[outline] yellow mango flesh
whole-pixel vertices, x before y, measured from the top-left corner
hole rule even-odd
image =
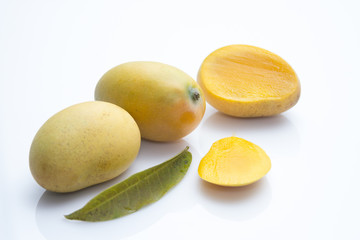
[[[199,176],[206,181],[217,185],[226,186],[244,186],[253,183],[257,181],[267,174],[271,167],[271,161],[267,154],[258,146],[241,138],[235,137],[227,137],[229,138],[224,138],[217,141],[213,144],[210,150],[202,159],[199,165],[198,170]]]
[[[203,117],[206,105],[203,93],[196,81],[182,71],[174,67],[162,63],[138,61],[139,62],[130,62],[119,65],[111,69],[102,76],[97,85],[95,91],[95,99],[113,103],[123,108],[130,113],[137,123],[140,129],[142,137],[149,140],[158,141],[175,141],[187,135],[197,127]]]
[[[287,62],[280,57],[273,53],[264,49],[247,45],[231,45],[219,49],[210,54],[203,62],[198,74],[198,82],[204,91],[207,100],[213,107],[226,114],[238,117],[256,117],[276,115],[289,109],[297,103],[300,96],[300,82],[295,72]]]

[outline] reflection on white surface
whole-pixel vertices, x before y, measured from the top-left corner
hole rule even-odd
[[[215,217],[235,222],[244,222],[255,218],[265,212],[272,200],[272,195],[278,186],[271,184],[274,179],[270,177],[272,172],[277,172],[277,176],[282,176],[283,171],[281,166],[285,164],[293,166],[295,162],[290,160],[294,158],[299,150],[299,136],[297,130],[287,117],[283,115],[267,118],[243,119],[230,117],[214,110],[199,127],[197,134],[175,142],[163,143],[142,140],[140,151],[137,158],[128,170],[118,177],[112,180],[74,193],[60,194],[45,191],[41,197],[36,208],[36,222],[41,233],[45,238],[51,240],[80,238],[87,235],[87,239],[120,239],[135,236],[139,233],[148,231],[155,224],[162,221],[172,213],[184,212],[198,205]],[[186,146],[190,146],[190,151],[194,157],[188,172],[182,181],[157,202],[145,207],[137,212],[111,221],[93,223],[66,220],[63,216],[82,207],[88,201],[103,190],[125,179],[135,173],[161,163],[182,151]],[[267,176],[255,183],[244,187],[222,187],[205,182],[198,176],[197,169],[201,159],[208,151],[212,143],[223,137],[227,137],[233,135],[244,138],[262,147],[269,155],[273,163],[273,168]],[[195,146],[191,144],[192,140],[198,140]]]
[[[120,239],[142,231],[162,217],[169,209],[163,206],[154,210],[153,205],[150,214],[145,214],[146,210],[150,210],[145,208],[143,210],[121,218],[110,221],[93,223],[89,222],[71,221],[64,218],[63,215],[68,214],[70,209],[76,209],[75,204],[80,202],[78,199],[82,196],[76,196],[72,194],[57,194],[49,192],[45,192],[39,201],[36,210],[36,222],[41,233],[47,240],[68,239],[81,239],[84,235],[88,239],[116,239]]]
[[[159,164],[165,160],[169,159],[173,157],[177,154],[184,150],[186,146],[190,147],[189,151],[194,151],[194,147],[193,149],[188,142],[183,139],[173,142],[155,142],[142,139],[140,150],[135,163],[139,163],[144,164],[151,166]]]
[[[189,185],[193,185],[192,181],[192,177],[196,163],[191,165],[187,174],[181,182],[167,193],[159,201],[147,206],[132,214],[116,219],[110,221],[93,223],[77,221],[72,221],[65,219],[64,215],[81,208],[86,202],[99,193],[109,187],[125,179],[131,175],[152,166],[159,164],[181,152],[186,146],[190,146],[190,150],[194,158],[198,158],[198,154],[194,148],[184,140],[180,140],[172,143],[160,143],[142,140],[141,148],[137,158],[128,170],[118,177],[105,183],[99,184],[76,192],[63,194],[45,191],[39,200],[36,209],[36,222],[41,233],[45,238],[50,240],[65,239],[81,239],[84,235],[89,239],[120,239],[131,236],[144,230],[156,222],[166,214],[176,211],[181,211],[185,209],[189,209],[190,205],[194,204],[194,198],[184,197],[183,191],[187,191]]]
[[[299,142],[300,144],[299,134],[296,128],[287,117],[283,114],[271,117],[257,118],[237,118],[226,115],[216,111],[206,119],[199,129],[201,153],[207,153],[214,142],[225,137],[236,136],[252,142],[265,150],[271,158],[276,157],[288,157],[296,155],[299,150]]]
[[[218,217],[234,221],[242,221],[254,218],[263,212],[270,204],[272,196],[271,187],[266,177],[250,185],[239,187],[225,187],[219,186],[200,180],[198,182],[198,187],[201,194],[202,194],[200,202],[208,212]]]

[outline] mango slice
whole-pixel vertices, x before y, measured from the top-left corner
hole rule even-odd
[[[258,117],[275,115],[283,112],[291,108],[297,103],[300,96],[300,82],[295,72],[287,62],[277,55],[264,49],[247,45],[229,45],[214,51],[203,61],[198,74],[198,82],[204,92],[207,102],[219,111],[232,116],[241,117]]]
[[[211,146],[210,150],[202,159],[198,168],[198,173],[201,178],[206,181],[217,185],[226,186],[244,186],[256,182],[267,174],[271,167],[271,161],[267,154],[258,146],[241,138],[235,137],[227,137],[217,141]]]

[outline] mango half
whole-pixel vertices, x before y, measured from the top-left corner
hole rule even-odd
[[[204,92],[207,102],[219,111],[231,116],[240,117],[261,117],[279,114],[291,108],[298,102],[300,95],[300,82],[293,68],[283,59],[279,56],[267,50],[258,47],[238,44],[226,46],[216,50],[206,57],[202,64],[198,73],[198,82]]]
[[[136,157],[139,151],[141,139],[139,129],[134,120],[126,111],[115,105],[106,102],[92,101],[77,104],[69,107],[57,113],[47,120],[38,131],[34,138],[30,149],[29,160],[30,169],[33,176],[37,183],[49,191],[60,192],[72,192],[96,184],[109,180],[119,175],[127,169]]]
[[[244,186],[253,183],[257,181],[267,174],[271,167],[271,161],[267,154],[258,146],[244,139],[236,137],[227,137],[217,141],[211,146],[210,150],[202,159],[198,168],[198,173],[201,178],[206,181],[217,185],[226,186]]]
[[[198,125],[203,117],[206,106],[202,91],[195,80],[184,72],[172,66],[156,62],[151,62],[140,61],[136,62],[129,62],[121,64],[109,70],[103,75],[97,84],[95,91],[95,100],[106,101],[117,105],[128,111],[138,124],[142,137],[149,140],[166,142],[180,139],[192,132]]]

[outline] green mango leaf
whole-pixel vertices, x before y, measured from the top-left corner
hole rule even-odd
[[[180,182],[186,173],[192,161],[192,156],[187,146],[180,154],[165,162],[133,175],[127,179],[109,188],[102,192],[91,200],[82,208],[70,214],[64,216],[68,219],[73,220],[91,221],[92,222],[110,220],[130,214],[149,204],[158,200],[167,192],[178,183]]]

